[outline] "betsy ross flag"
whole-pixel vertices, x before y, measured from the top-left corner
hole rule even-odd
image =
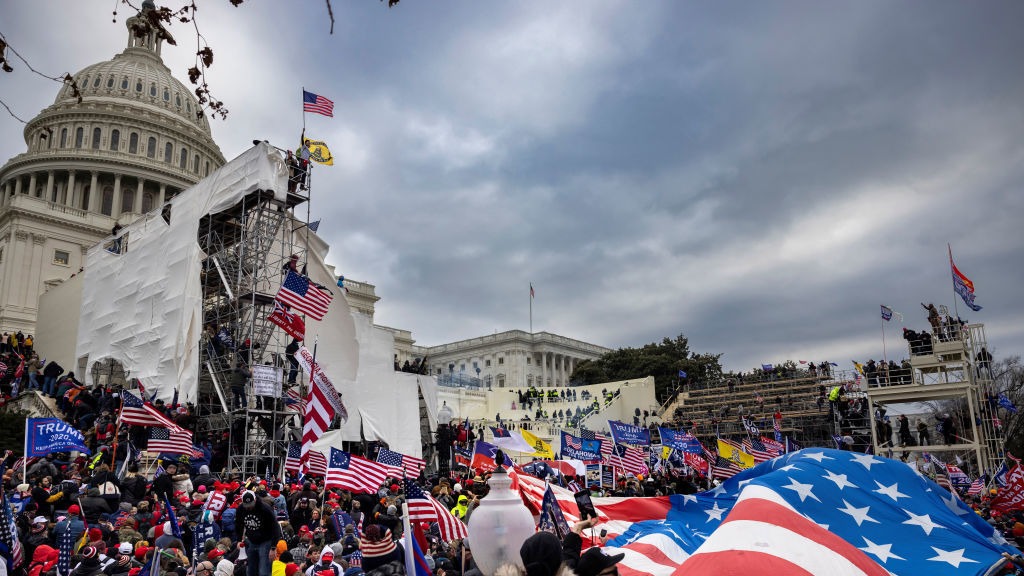
[[[150,452],[157,452],[177,454],[193,455],[194,451],[192,437],[192,433],[181,429],[175,430],[154,427],[150,428],[149,441],[146,450]]]
[[[331,455],[328,463],[326,481],[326,488],[339,488],[353,492],[375,494],[386,479],[388,474],[386,468],[380,464],[335,448],[331,448]]]
[[[644,456],[641,449],[629,447],[621,444],[615,444],[611,455],[609,459],[609,464],[622,469],[631,474],[642,474],[645,467],[644,464]]]
[[[419,476],[420,472],[425,466],[425,460],[417,458],[384,448],[380,448],[377,458],[378,463],[384,465],[387,469],[389,474],[397,478],[408,477],[415,478]]]
[[[334,102],[320,95],[303,90],[303,111],[324,115],[324,116],[333,117],[333,112]]]
[[[313,283],[306,277],[289,270],[276,296],[276,300],[294,309],[295,311],[309,315],[313,320],[322,320],[326,314],[333,297],[330,293],[322,289]]]
[[[121,422],[125,424],[152,427],[163,427],[179,431],[183,431],[180,427],[148,402],[144,402],[136,392],[128,390],[121,393],[122,401]]]
[[[406,478],[404,482],[410,522],[437,522],[442,540],[449,542],[455,539],[464,539],[468,534],[466,526],[462,521],[451,514],[448,510],[429,495],[418,485],[413,480]]]
[[[327,462],[325,456],[317,450],[310,450],[308,453],[308,468],[307,473],[312,475],[327,476]],[[301,442],[289,442],[288,448],[285,461],[285,469],[288,473],[298,474],[300,470]]]
[[[267,319],[284,330],[289,335],[301,341],[304,340],[305,325],[303,320],[300,315],[292,312],[283,304],[275,299],[274,304],[274,309]]]
[[[954,287],[955,292],[961,297],[966,305],[974,311],[980,311],[982,307],[974,303],[975,297],[975,292],[973,282],[961,272],[959,270],[954,263],[951,251],[951,247],[948,245],[951,270]]]

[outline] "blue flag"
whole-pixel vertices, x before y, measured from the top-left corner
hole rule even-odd
[[[539,530],[554,533],[559,539],[563,538],[571,531],[558,503],[555,495],[550,486],[547,485],[543,498],[538,525]]]
[[[608,422],[613,440],[617,443],[627,444],[635,446],[650,446],[650,430],[644,427],[624,423],[619,421],[609,420]]]
[[[51,453],[77,451],[91,454],[91,450],[86,446],[84,436],[77,428],[57,418],[28,418],[26,422],[26,438],[28,451],[25,457],[43,457]]]
[[[683,370],[679,370],[678,373],[678,377],[681,378],[686,378],[687,376],[687,372]]]
[[[180,524],[178,522],[174,509],[166,495],[164,500],[169,523],[170,522],[173,534],[176,538],[181,539],[182,535]]]
[[[563,458],[577,459],[586,462],[599,461],[602,459],[601,450],[601,441],[592,439],[588,440],[573,435],[562,430],[560,452]]]
[[[703,447],[697,438],[683,431],[678,431],[663,427],[659,427],[660,436],[663,444],[677,450],[698,454],[703,454]]]
[[[775,369],[774,368],[772,364],[762,364],[762,370],[766,372],[771,372]]]
[[[1000,393],[998,398],[998,402],[1001,407],[1012,413],[1016,414],[1018,411],[1016,407],[1013,403],[1004,393]]]

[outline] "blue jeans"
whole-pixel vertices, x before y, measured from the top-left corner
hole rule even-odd
[[[30,372],[28,376],[29,376],[29,390],[38,390],[39,386],[35,372]]]
[[[247,566],[246,576],[271,576],[271,562],[268,557],[271,547],[276,543],[269,540],[259,544],[253,544],[247,540],[246,544]]]
[[[56,393],[56,377],[44,377],[43,394],[53,397]]]

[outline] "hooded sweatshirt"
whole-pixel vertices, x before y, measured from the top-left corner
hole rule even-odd
[[[325,547],[320,555],[318,563],[309,568],[305,571],[306,576],[314,576],[318,573],[324,570],[332,570],[336,576],[342,576],[344,571],[339,564],[332,561],[329,562],[325,560],[324,556],[329,553],[333,555],[333,551],[329,547]]]

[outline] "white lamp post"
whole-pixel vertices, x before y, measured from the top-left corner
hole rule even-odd
[[[474,558],[478,567],[485,576],[492,576],[502,566],[509,564],[515,565],[521,570],[525,570],[519,552],[524,541],[535,533],[536,529],[532,515],[523,503],[517,491],[511,489],[511,480],[500,465],[495,471],[488,482],[490,489],[486,497],[481,500],[479,505],[472,513],[467,527],[470,537]],[[496,457],[496,462],[503,462],[504,455],[499,451]]]

